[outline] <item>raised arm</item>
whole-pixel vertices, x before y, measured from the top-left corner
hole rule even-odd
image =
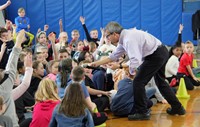
[[[56,61],[58,58],[58,53],[55,46],[56,36],[54,33],[51,33],[51,35],[50,33],[48,37],[51,42],[52,46],[53,53],[53,57]]]
[[[60,33],[63,32],[63,23],[61,18],[59,21],[59,23]]]
[[[42,31],[46,32],[49,28],[49,25],[45,24],[44,26],[44,30]]]
[[[85,17],[81,16],[80,15],[80,20],[81,22],[86,35],[87,41],[90,42],[92,40],[89,33],[87,28],[85,24]]]
[[[32,64],[32,55],[28,54],[30,55],[27,55],[24,60],[25,71],[26,69],[24,77],[21,84],[19,86],[12,90],[12,95],[14,100],[17,100],[20,96],[24,94],[25,91],[29,88],[30,84],[33,71]]]
[[[184,27],[183,24],[180,24],[179,26],[178,39],[176,43],[176,45],[181,45],[182,41],[182,31]]]
[[[8,76],[8,79],[4,81],[2,85],[0,85],[1,88],[2,86],[5,90],[6,91],[11,91],[13,87],[14,82],[16,75],[17,67],[17,63],[19,56],[19,55],[21,51],[22,50],[21,45],[24,39],[25,35],[25,31],[23,30],[21,30],[18,35],[16,39],[16,42],[14,48],[13,48],[8,60],[8,62],[6,66],[5,74],[9,75]]]
[[[0,63],[1,61],[6,48],[6,43],[4,43],[1,45],[0,58]]]
[[[12,3],[10,2],[12,1],[8,0],[6,3],[0,6],[0,11],[4,9],[10,5]]]

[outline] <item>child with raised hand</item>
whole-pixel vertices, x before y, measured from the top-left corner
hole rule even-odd
[[[72,83],[68,88],[66,91],[66,93],[60,104],[57,105],[53,112],[53,113],[49,127],[67,126],[74,127],[83,127],[81,126],[88,127],[94,127],[94,123],[90,112],[85,101],[85,100],[82,89],[79,83]]]
[[[14,100],[15,100],[22,96],[25,91],[27,90],[30,85],[32,75],[33,71],[32,64],[32,55],[28,54],[29,55],[25,56],[24,61],[24,69],[25,67],[24,72],[24,76],[22,80],[23,81],[18,83],[20,83],[20,85],[18,84],[19,86],[12,90],[12,95]]]
[[[16,30],[17,33],[21,30],[23,29],[28,32],[29,32],[30,26],[30,19],[29,18],[25,16],[25,9],[23,8],[19,8],[18,10],[18,14],[19,16],[15,18]]]
[[[98,41],[99,41],[98,37],[98,33],[97,29],[94,29],[90,31],[90,35],[87,28],[85,24],[85,18],[82,16],[80,16],[80,22],[81,22],[85,32],[87,39],[88,42],[95,42],[98,47]]]
[[[57,52],[64,47],[66,47],[68,44],[67,40],[68,42],[68,36],[67,32],[61,32],[59,35],[59,42],[55,44],[55,48],[56,52]]]
[[[177,75],[178,79],[182,78],[183,77],[185,81],[186,88],[189,90],[193,90],[194,88],[194,86],[199,86],[200,84],[200,79],[197,78],[194,74],[192,70],[192,62],[194,57],[193,53],[194,49],[194,46],[192,42],[188,41],[185,44],[185,51],[180,60],[180,64],[179,66]]]
[[[181,46],[183,51],[184,49],[184,43],[182,41],[182,32],[184,27],[183,24],[181,24],[179,25],[178,38],[175,44],[176,45]]]
[[[18,127],[18,120],[16,114],[14,102],[13,98],[11,94],[12,88],[13,90],[14,81],[16,77],[17,63],[16,61],[18,61],[19,55],[22,49],[21,45],[24,39],[25,35],[25,31],[23,30],[18,33],[18,34],[15,45],[11,53],[7,64],[6,67],[5,73],[2,74],[1,72],[0,77],[0,83],[1,81],[0,90],[0,96],[2,96],[6,105],[6,109],[4,113],[4,115],[9,117],[12,118],[13,125],[14,127]]]
[[[32,55],[28,54],[30,55],[25,56],[24,61],[23,68],[24,66],[24,73],[25,73],[22,81],[20,85],[18,85],[19,83],[15,83],[14,88],[12,91],[12,95],[15,102],[15,105],[16,111],[19,121],[18,123],[20,124],[21,122],[25,120],[25,114],[24,116],[25,107],[32,106],[35,104],[35,101],[33,97],[29,94],[27,90],[30,84],[31,79],[33,70],[32,67]],[[17,82],[17,78],[16,81]]]
[[[46,78],[41,81],[37,90],[35,94],[35,97],[36,103],[34,107],[33,113],[33,117],[31,123],[30,122],[30,127],[48,127],[50,121],[52,116],[52,112],[53,112],[55,106],[59,103],[60,103],[60,99],[57,92],[57,87],[54,81]]]

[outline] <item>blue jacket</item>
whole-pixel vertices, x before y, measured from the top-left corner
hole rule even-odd
[[[58,113],[58,112],[60,105],[59,103],[55,108],[53,112],[52,117],[50,122],[49,127],[94,127],[94,124],[91,114],[88,109],[85,109],[85,115],[83,116],[77,117],[75,118],[66,116],[63,114]]]
[[[28,27],[29,24],[30,26],[30,21],[28,17],[19,17],[19,16],[15,18],[15,23],[17,27],[16,30],[16,32],[18,32],[23,29],[24,29],[24,30],[29,32]]]
[[[121,116],[125,116],[131,113],[132,110],[134,105],[133,87],[133,83],[131,79],[126,79],[128,78],[121,80],[120,80],[118,84],[118,90],[116,94],[112,100],[110,108],[114,115]]]
[[[118,90],[114,97],[113,97],[110,108],[114,115],[119,116],[126,116],[133,113],[134,111],[134,88],[133,81],[130,79],[126,78],[121,80],[120,80],[118,84]],[[148,98],[155,94],[156,90],[157,89],[150,87],[152,88],[147,88],[146,90],[146,94],[147,98]]]

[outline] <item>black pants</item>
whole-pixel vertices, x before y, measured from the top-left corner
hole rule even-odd
[[[103,96],[95,98],[96,99],[92,99],[92,100],[97,106],[98,111],[100,112],[104,112],[105,108],[109,107],[109,98],[107,96],[103,95]]]
[[[145,86],[150,80],[153,76],[154,76],[156,84],[157,84],[158,88],[162,94],[168,102],[172,107],[172,108],[179,109],[181,106],[181,104],[177,98],[174,93],[170,88],[166,81],[165,80],[165,65],[168,59],[168,51],[165,46],[159,46],[155,52],[154,50],[154,53],[144,58],[144,61],[139,68],[139,69],[133,82],[134,88],[134,95],[135,105],[135,109],[137,113],[144,113],[148,112],[147,103],[147,98],[145,92]]]
[[[29,127],[30,124],[32,120],[32,118],[27,118],[29,119],[26,119],[22,122],[21,122],[19,126],[22,127]]]
[[[194,86],[200,86],[200,82],[195,81],[191,76],[186,76],[185,74],[181,73],[177,73],[177,79],[179,80],[178,84],[179,83],[181,78],[184,78],[185,83],[187,90],[193,90],[194,88]]]

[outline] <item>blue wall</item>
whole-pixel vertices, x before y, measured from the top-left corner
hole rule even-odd
[[[197,41],[194,41],[193,39],[192,24],[192,17],[193,13],[191,12],[183,12],[182,15],[182,22],[184,25],[184,29],[182,34],[182,38],[183,42],[186,42],[188,40],[193,41],[194,44],[197,45]]]
[[[70,36],[72,29],[78,29],[81,33],[81,39],[84,39],[84,34],[79,18],[82,14],[86,19],[86,24],[89,30],[94,28],[98,29],[105,26],[109,21],[116,21],[122,24],[123,27],[126,28],[136,27],[143,30],[147,31],[155,36],[161,40],[164,44],[171,45],[177,40],[177,34],[179,25],[182,21],[182,0],[127,0],[12,0],[12,4],[7,8],[8,19],[14,21],[14,19],[17,15],[17,9],[20,7],[24,7],[26,10],[26,15],[30,18],[31,22],[31,32],[35,34],[39,27],[42,28],[44,24],[48,24],[50,27],[49,31],[55,31],[59,34],[59,26],[58,22],[61,17],[64,22],[64,29]],[[4,1],[1,1],[1,5]]]

